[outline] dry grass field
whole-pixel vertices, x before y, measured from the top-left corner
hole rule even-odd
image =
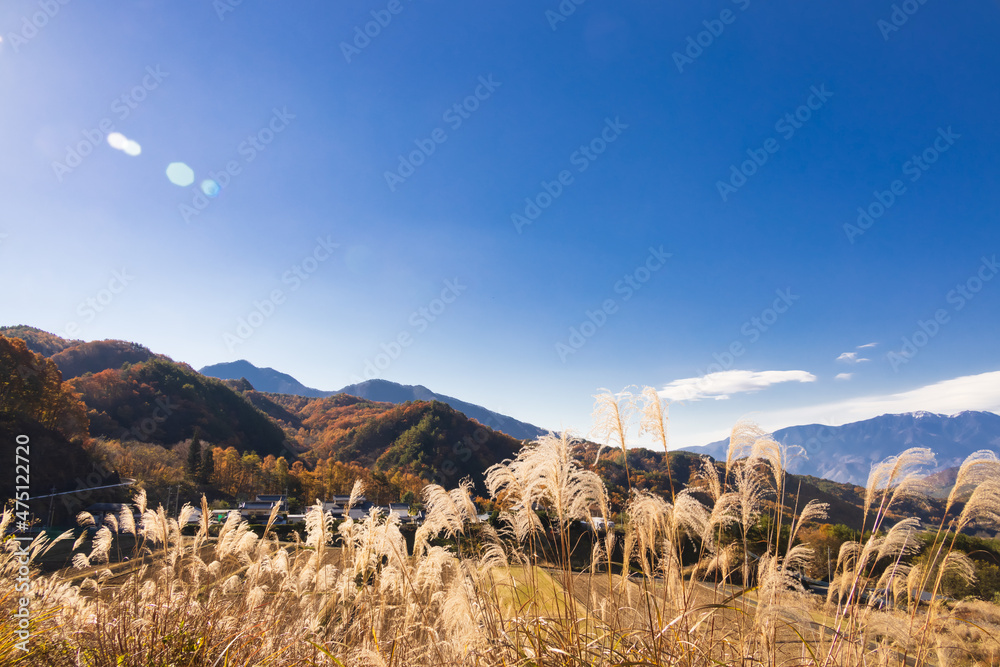
[[[128,512],[75,545],[74,569],[32,574],[28,651],[18,649],[15,584],[21,564],[14,539],[5,541],[0,561],[0,664],[52,666],[249,665],[480,665],[484,666],[669,665],[696,667],[712,665],[1000,665],[1000,608],[982,601],[950,601],[936,594],[944,576],[973,576],[968,556],[952,549],[955,534],[974,522],[994,525],[1000,514],[1000,459],[992,452],[977,452],[962,465],[928,559],[916,565],[915,519],[882,525],[887,512],[910,489],[932,453],[915,447],[873,468],[866,495],[867,541],[844,544],[827,597],[806,593],[796,575],[811,549],[796,538],[802,526],[823,519],[825,507],[813,501],[789,515],[763,500],[781,492],[788,453],[756,428],[742,422],[735,427],[724,474],[706,463],[701,481],[712,500],[707,505],[685,488],[669,498],[633,490],[623,532],[595,530],[588,567],[571,566],[570,526],[608,515],[607,494],[598,476],[578,465],[569,438],[547,437],[526,447],[515,459],[489,469],[485,484],[502,509],[499,529],[478,522],[468,483],[450,491],[432,484],[423,491],[427,517],[409,550],[397,520],[373,512],[363,520],[335,524],[319,505],[308,513],[304,540],[282,544],[271,531],[274,513],[261,539],[233,512],[215,539],[208,536],[207,516],[194,538],[180,535],[192,509],[186,505],[176,520],[136,497],[142,520],[135,526]],[[778,536],[783,525],[791,540],[772,541],[766,553],[751,554],[745,535],[766,510]],[[599,407],[614,443],[626,447],[619,404],[611,399]],[[135,542],[132,560],[111,564],[117,536]],[[643,423],[648,430],[665,429],[665,418],[648,404]],[[31,561],[40,561],[54,545],[41,536],[28,549]],[[695,564],[684,565],[684,548],[698,552]],[[543,540],[552,555],[544,563],[537,554]],[[917,594],[927,591],[932,602],[914,604]],[[13,518],[8,511],[1,522],[5,534]]]

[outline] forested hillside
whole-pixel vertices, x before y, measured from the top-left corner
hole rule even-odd
[[[98,464],[113,473],[136,479],[158,500],[177,489],[193,499],[200,492],[228,503],[260,493],[288,493],[303,502],[348,492],[356,479],[364,480],[372,497],[387,502],[416,497],[428,481],[452,487],[465,477],[473,479],[478,494],[485,496],[484,473],[491,466],[516,456],[523,443],[471,419],[442,402],[381,403],[345,394],[316,398],[259,392],[246,379],[217,381],[134,343],[110,340],[86,343],[65,340],[28,327],[11,328],[27,339],[2,338],[4,377],[0,416],[6,433],[31,432],[42,450],[65,466],[37,466],[37,484],[66,486]],[[691,453],[629,449],[627,467],[621,449],[605,449],[598,458],[599,445],[581,438],[574,447],[584,466],[596,472],[607,486],[612,507],[616,512],[628,502],[630,489],[646,489],[667,497],[687,486],[702,487],[703,459]],[[782,503],[790,513],[812,500],[829,503],[830,522],[860,528],[864,489],[807,476],[790,476]],[[940,516],[942,501],[919,495],[901,501],[892,513],[919,515],[930,523]],[[50,359],[30,350],[29,345],[52,354]],[[779,498],[764,498],[764,502],[777,505]]]

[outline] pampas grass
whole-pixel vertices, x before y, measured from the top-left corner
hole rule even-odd
[[[929,450],[914,447],[873,467],[864,498],[867,533],[841,547],[827,600],[804,594],[799,575],[811,560],[812,547],[800,541],[804,526],[825,520],[828,506],[816,501],[785,510],[785,471],[795,451],[786,449],[751,422],[734,426],[725,466],[704,460],[696,486],[672,490],[669,498],[638,488],[631,488],[618,530],[600,530],[593,517],[611,518],[607,492],[597,475],[574,457],[575,441],[567,435],[544,437],[486,472],[485,486],[500,512],[499,526],[478,523],[471,479],[452,489],[430,484],[422,493],[427,516],[409,553],[398,518],[373,510],[363,517],[336,522],[319,501],[307,511],[305,541],[280,542],[272,530],[278,511],[273,510],[260,537],[233,511],[212,538],[206,498],[195,536],[181,535],[195,509],[186,504],[176,519],[148,506],[142,491],[133,500],[141,518],[136,527],[130,508],[98,527],[89,550],[80,552],[86,528],[74,546],[73,566],[102,568],[78,582],[71,572],[42,575],[32,569],[32,643],[28,655],[16,655],[21,664],[63,667],[118,665],[473,665],[482,666],[671,665],[694,667],[723,664],[820,665],[995,664],[1000,653],[1000,608],[980,602],[951,605],[937,595],[943,578],[973,579],[973,562],[953,548],[958,532],[972,526],[1000,527],[1000,461],[992,452],[976,452],[961,468],[933,543],[918,558],[917,519],[905,518],[889,526],[888,512],[919,480],[919,471],[933,460]],[[667,444],[667,407],[651,388],[639,392],[603,393],[597,399],[598,433],[627,456],[630,429]],[[5,540],[0,551],[0,648],[11,648],[11,606],[20,563],[14,540]],[[139,539],[131,564],[106,564],[116,535],[133,534]],[[41,535],[27,547],[31,563],[53,544]],[[771,519],[764,543],[749,540],[765,519]],[[353,506],[364,490],[356,484],[349,504]],[[0,529],[9,527],[13,515],[5,510]],[[94,526],[93,517],[79,516],[81,526]],[[926,591],[929,604],[914,603]]]

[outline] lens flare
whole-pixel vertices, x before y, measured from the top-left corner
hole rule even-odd
[[[219,185],[215,180],[207,179],[201,183],[201,189],[203,193],[209,197],[213,198],[217,197],[221,189]]]
[[[117,150],[124,150],[129,140],[122,134],[118,132],[112,132],[107,137],[108,144],[113,148]]]
[[[137,156],[141,154],[141,146],[136,142],[132,140],[128,140],[125,145],[121,150],[130,156]]]
[[[166,170],[166,174],[168,178],[172,183],[181,187],[185,187],[191,185],[195,179],[194,171],[187,165],[181,162],[175,162],[169,164]]]

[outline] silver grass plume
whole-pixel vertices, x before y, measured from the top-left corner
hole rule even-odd
[[[727,480],[733,462],[748,455],[754,443],[759,439],[770,435],[752,420],[741,419],[732,427],[727,455],[725,468]]]
[[[199,536],[203,537],[207,537],[209,533],[209,526],[210,516],[208,502],[205,494],[203,494],[201,498],[201,516],[199,524]]]
[[[144,515],[147,509],[147,495],[145,489],[140,489],[134,497],[134,502],[138,510],[140,516]]]
[[[627,387],[616,394],[607,389],[598,389],[600,393],[594,396],[595,401],[592,416],[594,424],[591,432],[597,437],[601,446],[598,450],[597,459],[605,446],[617,446],[623,453],[627,467],[627,433],[632,416],[636,408],[635,397],[631,391],[632,387]]]
[[[583,520],[593,523],[591,509],[595,505],[606,519],[608,515],[607,494],[602,481],[596,473],[580,468],[572,454],[570,437],[565,433],[560,437],[547,435],[521,449],[515,460],[491,467],[487,472],[487,485],[492,495],[496,496],[509,490],[518,495],[517,501],[523,511],[530,511],[535,503],[541,504],[554,513],[558,525],[563,526],[574,520]]]
[[[321,561],[328,540],[331,534],[333,521],[332,516],[325,512],[323,503],[317,499],[316,503],[308,509],[305,518],[306,532],[307,536],[305,541],[306,545],[315,549],[317,560]]]
[[[676,525],[673,515],[673,506],[662,498],[647,491],[633,493],[626,510],[630,518],[629,530],[634,533],[638,546],[638,555],[643,571],[647,577],[652,575],[651,556],[655,558],[659,547],[664,539],[676,542]]]
[[[822,520],[828,517],[829,504],[821,502],[817,499],[812,499],[805,506],[795,522],[791,534],[790,543],[794,543],[800,529],[805,524]]]
[[[508,460],[490,467],[486,472],[485,483],[490,496],[501,503],[500,518],[508,524],[519,542],[524,544],[532,534],[542,531],[543,527],[527,498],[527,492],[521,478]]]
[[[664,465],[666,469],[671,493],[671,501],[675,498],[676,494],[671,472],[667,430],[669,418],[669,404],[661,398],[658,392],[652,387],[646,386],[641,393],[642,406],[639,428],[639,437],[648,432],[656,436],[664,450]]]
[[[358,498],[364,494],[364,485],[363,480],[359,479],[354,482],[349,498],[348,503],[345,509],[345,514],[357,504]]]
[[[705,550],[714,553],[715,549],[714,533],[709,510],[698,500],[692,494],[691,489],[687,488],[678,493],[673,508],[673,515],[678,531],[682,528],[689,534],[701,539]]]
[[[878,515],[874,528],[876,530],[881,519],[897,499],[909,493],[920,479],[923,469],[935,463],[935,456],[929,448],[912,447],[904,451],[897,456],[892,456],[872,466],[866,487],[864,506],[864,514],[865,520],[877,496],[881,493]]]
[[[761,461],[769,467],[776,484],[780,485],[786,466],[786,454],[782,449],[781,445],[770,435],[756,439],[751,447],[748,462],[752,465],[758,461]]]
[[[73,544],[71,548],[72,551],[76,551],[86,539],[88,537],[88,533],[85,529],[76,539]]]
[[[942,564],[942,568],[943,574],[952,574],[958,576],[965,584],[971,584],[976,581],[975,566],[973,562],[966,553],[958,551],[950,551],[945,557]]]
[[[478,521],[476,509],[471,499],[472,483],[470,479],[466,478],[461,481],[458,488],[448,491],[441,486],[434,484],[428,485],[423,489],[424,502],[426,511],[424,524],[435,533],[443,532],[449,537],[453,538],[463,532],[466,523],[474,523]]]
[[[136,531],[135,520],[133,512],[131,508],[128,504],[124,504],[120,510],[118,519],[119,529],[121,533],[135,535]]]
[[[694,474],[696,479],[703,480],[707,483],[709,494],[713,501],[717,503],[723,494],[722,485],[715,462],[707,456],[702,456],[700,460],[700,465]]]
[[[909,564],[902,563],[897,560],[890,565],[883,573],[878,580],[874,588],[875,591],[885,591],[887,595],[897,598],[901,595],[905,595],[908,587],[908,580],[913,568]],[[876,600],[876,596],[872,596],[870,600],[870,605],[874,604]]]
[[[876,561],[885,558],[895,558],[914,554],[921,548],[915,536],[920,524],[919,518],[909,517],[899,521],[889,530],[879,546]]]
[[[1000,459],[992,450],[979,450],[969,455],[964,461],[958,471],[954,485],[947,499],[945,513],[946,515],[956,500],[967,491],[993,478],[1000,477]]]
[[[1000,476],[993,476],[979,483],[975,488],[965,505],[956,522],[956,530],[960,532],[970,525],[974,521],[990,525],[995,528],[1000,526]]]
[[[757,523],[764,500],[771,493],[762,486],[762,473],[748,460],[735,465],[733,475],[737,494],[735,503],[739,511],[739,519],[745,531]]]
[[[107,563],[109,559],[109,552],[113,539],[113,535],[107,526],[102,526],[97,532],[94,538],[91,552],[87,559],[91,563]]]

